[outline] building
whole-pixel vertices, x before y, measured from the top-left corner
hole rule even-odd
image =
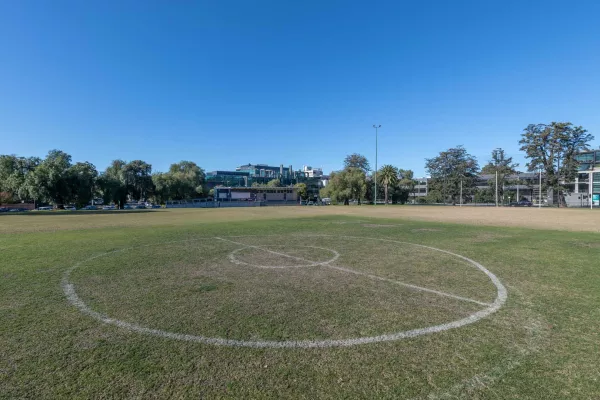
[[[289,187],[299,183],[304,183],[307,187],[308,197],[312,199],[318,197],[319,190],[326,185],[328,181],[328,177],[323,174],[321,169],[304,166],[302,170],[294,171],[291,165],[284,167],[282,163],[279,167],[263,164],[246,164],[238,167],[233,171],[221,170],[206,172],[206,185],[211,189],[221,187],[244,187],[263,186],[277,178],[281,187]]]
[[[303,173],[305,177],[311,178],[315,177],[319,177],[323,176],[323,172],[321,168],[313,168],[310,166],[303,165],[302,172]]]
[[[236,171],[243,172],[247,172],[251,177],[256,178],[258,177],[263,178],[268,178],[272,179],[277,178],[293,178],[293,173],[292,166],[284,167],[282,163],[279,167],[271,166],[264,164],[246,164],[236,168]]]
[[[211,188],[218,186],[250,186],[251,184],[250,176],[249,172],[243,171],[228,171],[219,170],[207,172],[205,178],[207,186]]]
[[[282,203],[297,204],[299,199],[298,197],[297,188],[291,187],[276,187],[272,188],[264,187],[218,187],[214,189],[215,193],[215,201],[226,202],[255,202]]]
[[[537,172],[517,172],[516,174],[506,176],[503,184],[499,183],[502,187],[501,193],[505,194],[504,199],[498,199],[499,203],[502,204],[523,200],[527,200],[537,205],[541,200],[542,204],[550,205],[554,203],[554,198],[552,189],[547,189],[542,186],[540,197],[540,174]],[[489,189],[495,192],[495,174],[482,174],[477,177],[476,186],[477,190],[484,190]],[[545,175],[542,173],[542,183],[545,184]]]
[[[592,200],[594,206],[600,206],[600,149],[596,149],[579,153],[575,157],[579,164],[577,177],[574,182],[569,182],[564,184],[566,191],[565,200],[568,206],[589,206]]]
[[[412,201],[415,202],[417,201],[417,198],[427,196],[428,192],[428,183],[430,178],[426,177],[421,177],[419,178],[414,178],[415,184],[415,186],[412,193],[409,194],[409,199],[412,198]]]

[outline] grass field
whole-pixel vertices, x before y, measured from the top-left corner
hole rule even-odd
[[[488,209],[448,207],[269,207],[253,209],[165,210],[155,212],[0,215],[0,398],[248,398],[585,399],[600,399],[600,213],[588,210]]]

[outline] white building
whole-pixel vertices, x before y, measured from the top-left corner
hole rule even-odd
[[[309,166],[304,165],[302,171],[304,173],[305,177],[311,178],[315,177],[319,177],[323,175],[323,172],[321,168],[313,168]]]

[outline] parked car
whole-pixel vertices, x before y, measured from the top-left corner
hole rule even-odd
[[[37,210],[40,211],[52,211],[53,209],[53,207],[51,206],[41,206],[43,207],[38,207]]]
[[[65,205],[64,210],[69,211],[75,211],[77,210],[75,206],[66,206]]]
[[[113,210],[117,208],[113,205],[106,205],[105,207],[104,205],[102,209],[105,210]]]
[[[532,205],[532,203],[530,201],[526,200],[520,200],[522,201],[515,202],[511,202],[510,205],[512,207],[531,207]]]
[[[89,205],[83,208],[85,210],[97,210],[97,207],[94,205]]]
[[[134,208],[130,205],[128,204],[125,204],[123,208],[124,209],[130,210]]]

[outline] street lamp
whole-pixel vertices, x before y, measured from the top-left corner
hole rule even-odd
[[[377,165],[378,145],[378,129],[381,128],[381,125],[375,125],[374,123],[373,127],[376,131],[376,149],[375,168],[375,182],[374,201],[374,205],[376,205],[377,199],[377,170],[378,166]]]

